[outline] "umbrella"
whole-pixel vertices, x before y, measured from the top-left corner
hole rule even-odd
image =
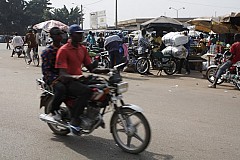
[[[63,30],[67,31],[68,30],[68,26],[65,24],[59,21],[53,20],[47,20],[49,21],[45,21],[34,25],[33,28],[34,29],[42,29],[48,32],[52,27],[58,27]]]
[[[240,26],[240,12],[231,12],[231,13],[226,15],[222,17],[220,21],[222,22],[229,23],[233,25],[235,25]]]
[[[204,32],[210,32],[212,31],[218,34],[230,33],[234,33],[238,31],[237,30],[228,25],[225,24],[220,22],[215,18],[209,17],[203,17],[201,18],[197,18],[186,22],[188,23],[195,26],[195,30],[201,31]]]
[[[105,46],[114,41],[122,41],[122,39],[117,35],[113,35],[111,36],[110,36],[105,39],[104,46]]]
[[[150,20],[141,24],[141,27],[147,29],[151,29],[167,31],[175,31],[182,30],[183,28],[183,27],[182,23],[172,18],[163,16],[160,16],[160,17],[153,19]]]

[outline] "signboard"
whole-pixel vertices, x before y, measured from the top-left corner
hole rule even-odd
[[[106,11],[104,10],[105,11],[91,12],[90,15],[90,28],[95,29],[103,29],[107,28],[106,17]]]

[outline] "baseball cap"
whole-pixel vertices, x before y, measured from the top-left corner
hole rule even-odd
[[[51,36],[52,35],[56,35],[63,34],[63,32],[59,29],[61,28],[56,27],[52,27],[54,28],[51,28],[49,32]]]
[[[72,34],[77,32],[78,33],[84,33],[84,32],[80,26],[76,24],[74,24],[70,26],[69,29],[69,33]]]

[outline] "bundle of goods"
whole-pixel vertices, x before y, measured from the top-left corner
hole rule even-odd
[[[179,32],[171,32],[169,33],[168,33],[162,37],[162,40],[166,47],[167,46],[178,46],[183,45],[187,43],[188,43],[188,37],[184,35]]]
[[[181,45],[179,46],[169,46],[162,50],[163,55],[172,55],[176,58],[181,58],[179,59],[186,58],[188,54],[188,53],[187,49],[183,46]]]

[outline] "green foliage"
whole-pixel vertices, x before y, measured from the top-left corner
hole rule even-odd
[[[55,8],[51,7],[51,5],[50,0],[0,0],[0,34],[12,34],[17,31],[20,35],[24,35],[28,26],[32,26],[36,24],[47,20],[51,20],[52,19],[57,20],[69,25],[79,23],[81,23],[81,11],[79,7],[71,8],[68,10],[65,5],[61,8]]]

